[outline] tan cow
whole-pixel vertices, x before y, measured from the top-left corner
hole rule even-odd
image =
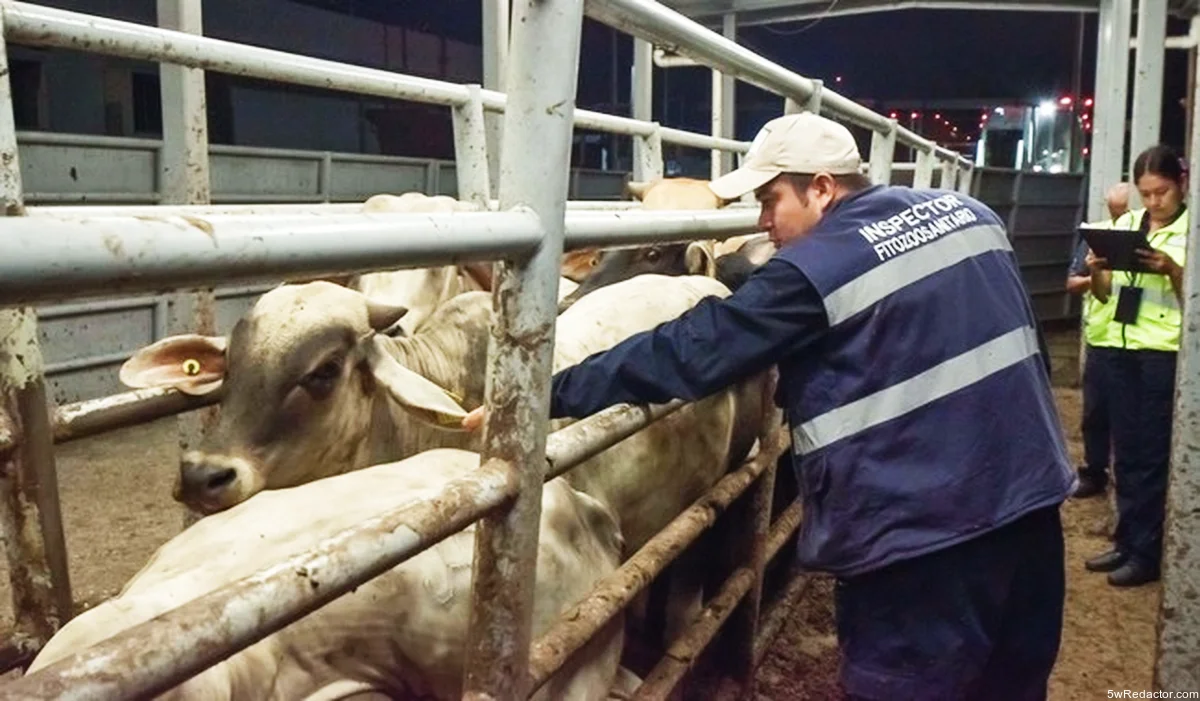
[[[474,525],[436,545],[158,697],[162,699],[330,700],[337,699],[460,699],[471,594]],[[73,618],[47,643],[30,667],[30,673],[189,601],[298,554],[389,509],[433,498],[446,481],[467,476],[479,466],[477,453],[435,449],[398,462],[384,464],[288,489],[265,491],[226,511],[207,517],[167,542],[117,596]],[[557,478],[544,486],[533,612],[533,635],[544,633],[563,611],[588,594],[598,579],[616,569],[623,546],[615,520],[603,505]],[[616,678],[624,635],[619,616],[533,697],[543,701],[605,699]],[[320,586],[320,570],[310,575],[313,587]]]
[[[405,307],[408,311],[395,327],[385,331],[390,335],[411,335],[429,316],[437,306],[461,293],[471,291],[490,291],[492,287],[492,263],[463,263],[462,264],[371,273],[354,276],[345,281],[346,285],[377,301]],[[378,194],[367,199],[363,205],[363,213],[397,212],[408,213],[447,213],[465,211],[480,211],[477,206],[444,195],[430,196],[416,192],[407,192],[400,195]],[[576,284],[568,276],[577,275],[586,263],[586,257],[572,256],[564,259],[563,268],[564,277],[560,279],[559,298],[574,291]]]
[[[729,286],[729,281],[722,279],[717,259],[735,252],[748,241],[767,238],[764,233],[731,237],[723,241],[702,240],[685,243],[656,244],[614,248],[590,252],[595,258],[590,272],[572,293],[560,297],[559,312],[565,311],[580,298],[602,287],[642,274],[685,275],[703,275],[714,277]],[[708,181],[689,178],[671,178],[645,182],[630,181],[626,190],[642,203],[642,210],[701,210],[722,208],[725,204],[708,188]]]
[[[399,319],[403,311],[375,303],[354,290],[319,282],[298,286],[286,285],[266,293],[236,326],[229,340],[191,336],[167,338],[138,352],[122,369],[121,380],[131,387],[172,386],[196,394],[223,389],[221,419],[214,434],[200,449],[183,454],[176,497],[196,510],[210,514],[238,503],[263,489],[285,487],[403,457],[438,446],[477,449],[478,436],[457,430],[465,411],[482,403],[491,310],[490,294],[462,293],[437,309],[411,338],[390,338],[378,333]],[[587,461],[568,475],[572,484],[612,508],[631,554],[747,454],[760,430],[764,378],[753,378],[679,411]],[[582,306],[558,317],[553,366],[559,370],[630,336],[678,316],[705,296],[730,294],[718,281],[703,277],[642,276],[598,291]],[[696,610],[699,600],[691,595],[674,603]],[[455,393],[457,403],[441,387]]]

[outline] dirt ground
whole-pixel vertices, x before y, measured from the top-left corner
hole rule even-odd
[[[81,609],[113,594],[140,568],[156,548],[181,529],[182,511],[169,497],[177,459],[173,418],[128,430],[60,446],[57,455],[73,591]],[[1107,689],[1150,689],[1159,589],[1157,584],[1125,591],[1107,586],[1102,576],[1085,572],[1082,560],[1107,548],[1105,531],[1111,520],[1111,508],[1106,501],[1094,499],[1068,503],[1065,510],[1068,590],[1063,646],[1051,684],[1052,701],[1081,701],[1107,697]],[[838,662],[831,607],[832,585],[819,579],[807,592],[793,619],[788,623],[758,673],[757,700],[838,699],[836,679]],[[1058,389],[1057,396],[1074,459],[1081,454],[1078,431],[1080,402],[1077,390]],[[11,621],[8,591],[0,591],[1,620]],[[0,573],[0,587],[7,588],[7,572]]]

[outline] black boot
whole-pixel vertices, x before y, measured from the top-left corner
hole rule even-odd
[[[1118,587],[1134,587],[1156,581],[1161,577],[1158,568],[1145,564],[1138,560],[1132,559],[1108,574],[1107,580],[1110,585]]]
[[[1072,498],[1082,499],[1097,496],[1101,496],[1105,493],[1107,485],[1107,479],[1096,478],[1093,473],[1084,469],[1078,469],[1079,482],[1072,494]]]
[[[1085,562],[1085,568],[1090,571],[1095,572],[1112,572],[1122,567],[1128,560],[1128,556],[1116,549],[1090,559]]]

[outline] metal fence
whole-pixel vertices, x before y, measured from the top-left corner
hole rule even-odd
[[[747,144],[669,129],[647,122],[573,109],[583,15],[649,40],[676,46],[682,54],[788,98],[786,109],[818,110],[873,130],[869,175],[877,182],[889,182],[897,142],[916,147],[915,184],[931,185],[940,160],[941,185],[965,191],[971,184],[971,164],[888,120],[648,0],[518,0],[514,5],[505,94],[223,42],[189,33],[130,24],[16,2],[0,2],[3,42],[65,47],[185,66],[173,87],[184,92],[165,124],[186,125],[203,103],[186,93],[200,69],[450,106],[455,127],[458,197],[488,210],[431,215],[363,214],[328,205],[232,210],[208,205],[210,162],[186,130],[168,126],[163,147],[169,161],[190,164],[162,204],[197,204],[183,215],[180,209],[66,208],[27,213],[8,80],[0,79],[0,186],[8,216],[0,221],[0,305],[0,451],[7,469],[0,514],[11,560],[17,625],[0,657],[12,664],[28,658],[70,615],[71,599],[54,474],[53,444],[213,402],[161,391],[133,392],[48,412],[36,317],[28,305],[229,285],[244,285],[473,260],[501,260],[485,402],[490,407],[479,471],[446,487],[436,500],[396,509],[359,525],[284,563],[271,563],[258,575],[236,582],[0,688],[20,698],[128,698],[163,691],[477,521],[471,624],[466,649],[464,698],[525,699],[742,494],[749,500],[744,557],[688,631],[674,643],[637,692],[643,698],[664,698],[723,625],[734,634],[726,671],[744,684],[782,618],[760,614],[764,568],[800,525],[798,503],[770,521],[775,461],[785,442],[778,413],[766,420],[760,455],[726,476],[532,644],[531,605],[542,483],[680,407],[616,407],[548,436],[546,420],[556,281],[564,249],[726,237],[756,230],[754,210],[635,213],[584,211],[567,203],[571,127],[607,130],[637,138],[643,173],[662,175],[662,141],[744,154]],[[498,198],[494,203],[484,112],[503,112]],[[285,575],[318,562],[326,575],[319,590]],[[212,294],[199,293],[192,318],[199,327],[212,324]]]

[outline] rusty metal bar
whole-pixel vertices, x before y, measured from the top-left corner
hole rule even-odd
[[[533,681],[532,691],[536,691],[606,624],[622,610],[702,533],[713,525],[720,514],[761,476],[775,460],[761,452],[739,469],[724,476],[711,490],[673,520],[613,573],[599,581],[591,593],[559,617],[558,621],[534,643],[530,663],[530,676]]]
[[[113,430],[147,423],[170,416],[216,404],[220,401],[220,392],[204,396],[190,396],[172,389],[150,388],[126,392],[60,406],[54,412],[52,420],[54,443],[63,443],[85,438]]]
[[[759,625],[759,632],[755,642],[754,659],[754,668],[759,667],[774,641],[788,620],[790,620],[797,604],[813,580],[813,575],[793,570],[782,592],[762,615]]]
[[[62,701],[144,698],[159,694],[260,640],[443,540],[516,496],[519,480],[511,465],[495,460],[484,463],[468,477],[448,481],[437,497],[407,503],[326,539],[311,549],[216,590],[133,627],[7,685],[3,689],[10,698],[58,699]]]
[[[798,529],[802,520],[803,508],[802,502],[798,499],[775,519],[767,543],[767,553],[766,558],[768,562],[773,561],[783,547],[787,544]]]
[[[707,646],[725,622],[754,585],[755,574],[750,568],[740,568],[734,572],[688,630],[681,635],[668,649],[665,656],[646,678],[633,696],[634,701],[665,699],[669,697],[685,674],[692,668],[696,659]]]
[[[538,248],[496,265],[495,309],[484,403],[490,408],[484,428],[482,456],[511,462],[520,477],[520,492],[512,507],[482,520],[476,531],[471,610],[464,663],[464,700],[526,699],[530,681],[527,674],[532,627],[532,611],[549,411],[549,392],[560,264],[564,249],[566,202],[568,198],[572,133],[583,17],[583,0],[516,0],[512,6],[512,35],[504,85],[509,86],[500,153],[499,201],[502,211],[524,204],[536,214],[543,234]]]
[[[764,393],[764,403],[771,403],[771,408],[764,414],[764,426],[775,428],[764,432],[760,439],[760,450],[770,459],[763,474],[750,488],[744,517],[724,525],[726,532],[739,531],[750,535],[750,546],[746,551],[741,565],[754,573],[754,581],[750,589],[738,605],[729,624],[729,655],[722,655],[722,666],[726,667],[734,681],[740,686],[744,695],[752,689],[754,668],[754,645],[757,635],[762,595],[763,574],[769,561],[768,544],[771,528],[771,513],[778,459],[788,444],[787,433],[781,428],[782,414],[773,404],[774,386],[771,391]]]
[[[4,542],[8,563],[16,631],[14,640],[24,644],[42,645],[72,614],[73,607],[44,378],[44,361],[38,342],[36,311],[31,308],[0,309],[0,410],[11,420],[7,431],[15,444],[0,461],[0,538]],[[7,45],[3,38],[7,18],[0,13],[0,196],[3,200],[3,219],[23,219],[24,203],[18,145],[16,141]]]
[[[546,474],[547,481],[563,474],[578,465],[638,432],[654,422],[682,408],[687,403],[677,400],[666,404],[650,406],[618,405],[604,410],[553,433],[548,437],[546,451],[548,466]]]

